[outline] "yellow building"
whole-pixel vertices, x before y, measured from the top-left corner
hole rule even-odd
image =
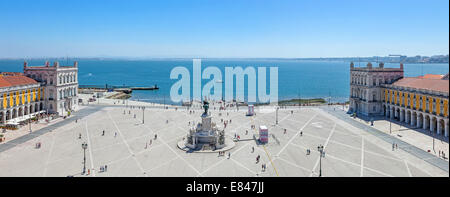
[[[43,87],[36,81],[28,77],[18,74],[13,75],[0,75],[0,124],[4,126],[8,124],[16,125],[42,112],[44,99],[43,94],[41,94]]]
[[[448,137],[449,129],[449,84],[448,75],[429,75],[431,74],[418,77],[406,77],[398,80],[390,84],[383,85],[382,92],[384,94],[383,101],[383,112],[385,116],[398,121],[407,123],[420,129],[424,129],[439,134],[443,133],[445,137]],[[399,102],[392,102],[387,98],[393,98],[400,98]]]

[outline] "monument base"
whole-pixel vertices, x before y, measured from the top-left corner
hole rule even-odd
[[[206,153],[217,153],[220,151],[226,151],[230,150],[236,145],[234,141],[231,139],[227,139],[229,140],[226,140],[225,146],[219,149],[214,149],[214,147],[210,147],[209,144],[199,144],[198,143],[197,148],[186,147],[186,142],[187,141],[183,140],[178,141],[177,146],[180,149],[187,152]]]

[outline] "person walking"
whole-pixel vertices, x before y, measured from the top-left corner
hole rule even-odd
[[[105,134],[105,130],[102,131],[102,136],[106,135]]]

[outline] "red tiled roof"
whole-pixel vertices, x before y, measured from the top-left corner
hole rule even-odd
[[[25,76],[16,75],[14,76],[0,76],[0,87],[8,87],[26,85],[35,84],[39,83],[35,81],[35,80]]]
[[[7,76],[19,75],[23,75],[23,73],[19,72],[0,72],[0,75]]]
[[[427,74],[423,76],[419,76],[418,78],[431,79],[442,79],[444,75],[431,74]]]
[[[427,78],[411,77],[405,77],[393,83],[392,85],[397,86],[413,88],[419,89],[423,89],[442,92],[449,92],[449,83],[447,80]]]

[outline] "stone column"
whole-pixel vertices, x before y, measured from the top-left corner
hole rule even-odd
[[[416,120],[413,115],[413,113],[411,113],[410,121],[410,125],[413,126],[415,125],[416,121]]]
[[[405,118],[404,117],[404,112],[401,110],[399,111],[400,115],[400,122],[403,122]]]
[[[444,122],[445,127],[444,125],[445,129],[444,128],[445,131],[445,137],[448,137],[449,136],[449,132],[448,119],[446,119],[444,120],[445,124]]]
[[[393,119],[394,117],[394,111],[391,107],[390,109],[390,119]]]
[[[2,122],[5,123],[6,123],[6,111],[3,111]]]
[[[422,123],[423,129],[426,129],[428,125],[430,120],[427,121],[425,115],[423,119],[423,125]]]
[[[416,122],[416,127],[419,128],[421,127],[420,122],[420,117],[421,116],[417,115]]]
[[[432,132],[434,132],[435,129],[434,126],[432,119],[434,118],[430,117],[430,124],[429,122],[430,126],[429,130]]]
[[[412,114],[408,115],[408,111],[405,111],[405,123],[409,124],[410,122],[410,115]]]

